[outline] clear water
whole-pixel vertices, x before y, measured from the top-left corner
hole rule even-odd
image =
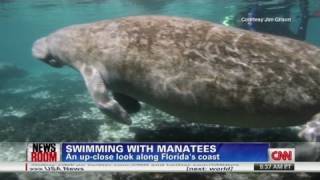
[[[261,130],[237,128],[223,128],[213,125],[182,122],[147,105],[143,105],[143,110],[132,117],[134,122],[130,127],[113,122],[101,114],[92,101],[79,75],[67,68],[56,70],[32,58],[31,53],[32,43],[38,38],[46,35],[55,30],[69,25],[135,15],[147,15],[151,14],[189,17],[206,20],[231,26],[235,26],[230,19],[248,8],[257,4],[278,11],[289,9],[290,15],[293,19],[290,29],[296,32],[301,14],[298,0],[161,0],[0,0],[0,64],[7,63],[23,68],[26,72],[4,72],[11,80],[4,79],[0,73],[0,152],[7,152],[6,154],[0,153],[0,161],[9,161],[24,160],[24,144],[13,144],[4,142],[47,141],[299,141],[296,128],[280,128]],[[111,174],[95,173],[62,177],[58,178],[58,175],[33,174],[29,175],[23,174],[10,174],[0,175],[0,179],[10,178],[15,179],[111,179]],[[320,18],[312,18],[309,23],[306,41],[320,47]],[[320,11],[320,0],[309,0],[309,12],[314,13]],[[275,179],[282,179],[285,175],[271,177]],[[242,175],[241,179],[247,179],[246,175]],[[235,175],[232,179],[240,179]],[[180,179],[188,179],[187,175]],[[258,175],[252,179],[260,179]],[[30,76],[23,76],[27,72]],[[64,73],[71,73],[67,77]],[[198,177],[204,179],[204,175]],[[16,77],[11,79],[11,75]],[[169,175],[165,176],[170,179]]]
[[[181,16],[207,20],[222,24],[228,17],[236,15],[237,13],[256,1],[250,0],[0,0],[0,62],[9,62],[25,68],[31,72],[35,72],[53,70],[31,58],[30,48],[34,40],[55,30],[62,27],[73,24],[91,22],[104,19],[109,19],[133,15],[140,15],[155,14]],[[310,21],[307,40],[309,42],[320,46],[320,22],[319,18]],[[285,3],[286,6],[292,6],[291,11],[294,18],[300,15],[297,0],[292,0]],[[263,5],[274,4],[274,8],[281,8],[283,5],[283,0],[264,0],[259,3]],[[320,2],[317,0],[310,0],[310,13],[320,9]],[[292,22],[293,26],[297,24],[298,20]]]

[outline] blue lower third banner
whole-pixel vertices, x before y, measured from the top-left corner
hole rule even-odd
[[[61,147],[61,161],[66,162],[268,162],[268,152],[269,144],[265,143],[63,143]]]

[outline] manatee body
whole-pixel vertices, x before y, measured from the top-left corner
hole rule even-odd
[[[128,97],[135,105],[135,100],[142,101],[168,113],[185,120],[244,127],[260,127],[291,126],[305,123],[320,110],[320,49],[306,43],[282,37],[241,30],[236,28],[231,28],[209,22],[184,18],[159,16],[136,16],[87,24],[77,25],[66,27],[36,41],[33,47],[33,56],[55,67],[66,65],[80,71],[93,98],[100,109],[105,113],[124,123],[130,123],[130,118],[124,105],[108,94],[109,91],[123,95],[124,99]]]

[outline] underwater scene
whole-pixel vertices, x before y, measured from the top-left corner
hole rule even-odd
[[[103,20],[111,20],[131,16],[163,15],[209,21],[228,27],[233,27],[249,31],[275,35],[279,38],[284,37],[308,43],[315,49],[320,48],[320,0],[314,0],[0,0],[0,153],[0,161],[24,161],[25,146],[26,142],[271,142],[276,147],[287,147],[293,144],[297,144],[296,155],[298,160],[320,161],[320,139],[320,121],[315,121],[311,126],[319,125],[318,129],[314,128],[319,136],[300,136],[306,123],[296,124],[285,126],[261,128],[249,127],[240,127],[236,125],[192,121],[173,115],[171,110],[166,111],[158,107],[142,101],[137,103],[134,98],[125,109],[129,112],[131,124],[122,123],[107,115],[97,106],[95,100],[86,86],[87,82],[78,71],[71,67],[53,68],[57,61],[41,62],[47,59],[35,58],[32,49],[36,40],[40,39],[61,28],[77,24],[90,23]],[[96,173],[63,174],[59,173],[0,173],[0,180],[46,179],[77,179],[81,180],[100,179],[128,179],[132,180],[165,179],[193,179],[197,180],[228,179],[314,179],[320,178],[318,174],[299,173],[295,174],[277,173],[234,174],[158,173]],[[267,23],[249,22],[247,18],[269,18],[279,18],[279,21]],[[237,121],[238,115],[228,116],[233,121]],[[314,53],[316,57],[320,57],[320,50],[312,53],[310,49],[310,54]],[[121,101],[121,97],[126,101],[127,96],[118,96],[116,100]],[[247,41],[248,46],[256,46],[253,41]],[[42,49],[36,49],[39,56],[43,53]],[[59,47],[64,51],[68,51],[68,47]],[[310,112],[320,112],[311,107]],[[298,99],[309,99],[298,95]],[[296,49],[297,54],[304,49]],[[310,116],[305,122],[313,118]],[[302,84],[307,81],[302,80]]]

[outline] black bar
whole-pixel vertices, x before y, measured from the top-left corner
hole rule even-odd
[[[254,166],[254,171],[293,171],[294,169],[294,163],[255,163]]]

